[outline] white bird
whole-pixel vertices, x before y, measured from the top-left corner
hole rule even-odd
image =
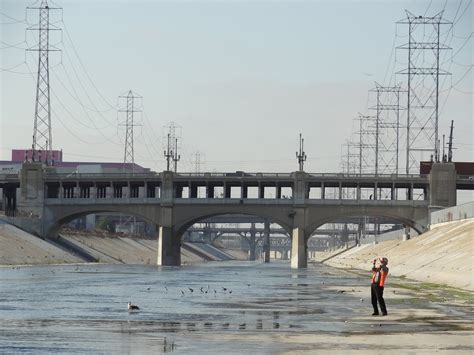
[[[136,305],[134,305],[130,302],[128,302],[128,310],[139,310],[140,308]]]

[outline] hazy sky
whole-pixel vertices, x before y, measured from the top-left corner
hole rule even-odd
[[[52,42],[57,42],[62,54],[51,54],[53,149],[63,149],[66,161],[123,161],[124,131],[116,127],[124,118],[117,116],[117,97],[131,89],[143,97],[143,115],[136,114],[135,161],[158,171],[164,168],[163,146],[164,126],[173,121],[182,128],[180,171],[194,171],[194,152],[198,150],[203,153],[201,170],[234,171],[297,171],[298,133],[303,132],[308,159],[304,170],[311,172],[340,172],[341,147],[356,129],[354,120],[359,112],[365,113],[372,99],[367,96],[375,81],[385,84],[405,81],[406,77],[391,74],[406,67],[406,52],[391,49],[406,42],[406,25],[395,26],[395,22],[404,18],[406,8],[415,14],[432,15],[445,8],[445,18],[456,21],[448,43],[453,49],[443,60],[443,67],[454,74],[442,84],[440,134],[448,134],[450,120],[455,119],[455,160],[474,160],[473,95],[472,57],[473,5],[468,1],[224,1],[98,1],[58,0],[53,3],[63,7],[63,17],[53,14],[52,20],[64,33],[52,34]],[[25,36],[26,23],[13,20],[25,20],[25,9],[32,1],[2,0],[0,4],[1,130],[0,159],[9,160],[11,148],[31,147],[34,114],[35,78],[28,71],[36,72],[37,60],[36,52],[25,53],[24,48],[33,46],[36,40],[32,33]],[[27,21],[34,24],[37,14],[29,11]]]

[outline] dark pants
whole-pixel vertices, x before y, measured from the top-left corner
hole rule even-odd
[[[387,314],[387,311],[385,303],[383,296],[383,293],[384,287],[376,284],[371,284],[371,301],[373,306],[374,312],[374,313],[378,314],[379,313],[377,303],[379,304],[382,312],[382,314]]]

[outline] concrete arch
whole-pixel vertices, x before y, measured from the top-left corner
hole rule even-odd
[[[277,223],[289,233],[290,233],[291,229],[290,224],[278,218],[273,215],[266,213],[258,213],[242,212],[242,210],[236,211],[225,211],[221,211],[211,212],[204,211],[201,213],[197,213],[193,216],[188,216],[182,219],[178,217],[178,221],[174,220],[174,232],[175,236],[180,237],[182,236],[184,232],[194,224],[199,222],[205,219],[223,215],[241,215],[257,217],[266,218],[272,223]]]
[[[326,223],[330,223],[345,217],[361,217],[365,216],[374,217],[382,217],[386,218],[391,219],[396,222],[399,222],[406,225],[410,227],[420,234],[426,230],[426,226],[407,217],[389,213],[383,212],[371,212],[362,214],[359,212],[346,212],[346,213],[329,216],[312,223],[306,228],[307,234],[307,240],[314,232],[314,231]]]
[[[149,215],[140,213],[129,208],[123,208],[124,206],[117,205],[119,206],[90,206],[68,210],[69,209],[64,209],[52,211],[51,210],[47,211],[49,216],[48,223],[45,223],[43,233],[45,237],[51,238],[56,237],[59,230],[60,230],[61,226],[74,220],[75,219],[92,214],[103,213],[120,213],[128,215],[132,215],[140,218],[151,224],[157,224],[157,221],[153,220]]]

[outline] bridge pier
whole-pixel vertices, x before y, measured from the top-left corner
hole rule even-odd
[[[253,222],[252,225],[250,232],[250,251],[249,260],[252,261],[256,260],[256,238],[255,225]]]
[[[162,266],[181,266],[181,246],[180,239],[173,235],[173,230],[171,227],[159,226],[158,251],[157,265]]]
[[[307,252],[305,238],[305,234],[304,229],[300,228],[294,228],[292,232],[292,238],[291,261],[291,268],[296,269],[307,268]]]
[[[456,172],[454,163],[433,163],[429,177],[429,199],[431,207],[451,207],[456,205]]]
[[[264,224],[264,249],[263,247],[264,255],[264,263],[269,263],[270,261],[270,224],[268,220],[269,219],[265,219]]]

